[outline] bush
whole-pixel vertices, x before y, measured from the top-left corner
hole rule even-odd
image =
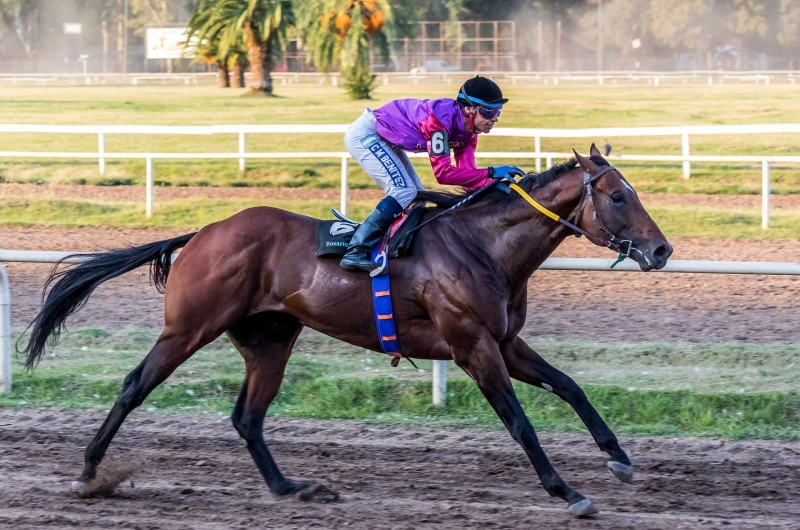
[[[371,99],[371,92],[375,89],[376,83],[376,76],[369,73],[369,71],[362,71],[357,68],[351,68],[346,75],[346,80],[343,84],[350,98],[356,100],[366,100]]]
[[[131,186],[135,183],[133,178],[109,178],[105,179],[96,180],[95,185],[100,186]]]

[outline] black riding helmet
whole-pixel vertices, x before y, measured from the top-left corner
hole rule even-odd
[[[479,75],[466,81],[459,90],[457,98],[457,102],[466,106],[476,106],[492,108],[499,108],[509,100],[503,97],[501,89],[496,83],[489,79]]]

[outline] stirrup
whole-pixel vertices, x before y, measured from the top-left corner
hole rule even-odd
[[[386,251],[383,251],[373,260],[377,265],[379,267],[370,272],[370,277],[374,277],[379,276],[388,272],[387,267],[388,263],[388,259]]]

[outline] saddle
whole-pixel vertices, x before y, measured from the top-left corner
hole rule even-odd
[[[372,259],[382,266],[372,273],[371,286],[374,315],[378,338],[383,351],[392,358],[391,365],[396,368],[401,358],[405,358],[416,367],[413,361],[401,353],[392,307],[391,286],[387,267],[389,258],[396,258],[408,253],[416,233],[415,229],[420,223],[425,207],[416,207],[393,223],[385,237],[372,249]],[[344,255],[351,239],[359,224],[347,218],[333,208],[332,212],[338,220],[318,221],[315,234],[317,257],[338,256]]]
[[[315,255],[321,258],[332,256],[341,256],[345,254],[354,233],[360,225],[344,216],[334,209],[332,211],[337,220],[321,220],[317,223],[315,235],[316,248]],[[401,217],[389,228],[388,258],[397,258],[407,254],[412,244],[416,233],[411,231],[419,224],[425,208],[416,207],[410,210],[408,214]]]

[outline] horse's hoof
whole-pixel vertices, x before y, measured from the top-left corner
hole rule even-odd
[[[337,502],[340,498],[339,493],[332,490],[326,486],[319,484],[310,485],[306,483],[306,487],[298,491],[294,496],[297,501],[309,503],[328,503]]]
[[[567,509],[568,513],[576,517],[583,517],[599,513],[599,511],[593,504],[589,499],[584,498],[584,499],[571,505]]]
[[[633,484],[633,470],[632,465],[624,464],[620,462],[614,461],[608,461],[607,465],[610,472],[616,477],[623,482],[629,484]]]
[[[71,491],[79,496],[85,496],[87,493],[87,486],[85,482],[79,481],[71,481]]]

